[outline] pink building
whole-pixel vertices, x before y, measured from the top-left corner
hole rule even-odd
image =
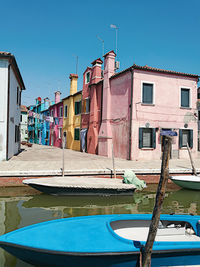
[[[83,75],[83,79],[82,102],[82,106],[81,127],[82,125],[81,135],[85,135],[86,149],[87,152],[93,154],[98,154],[98,134],[100,126],[101,118],[101,105],[102,87],[103,83],[102,78],[101,68],[103,61],[99,58],[91,63],[92,67],[87,68]]]
[[[62,147],[62,136],[63,118],[63,103],[60,99],[61,92],[60,91],[56,91],[55,94],[55,104],[50,106],[49,110],[50,112],[50,117],[53,117],[53,122],[50,122],[50,144],[51,146]]]
[[[197,157],[197,134],[198,130],[197,123],[197,112],[196,108],[197,100],[197,89],[198,75],[189,74],[143,66],[134,65],[118,73],[115,73],[115,54],[112,50],[104,56],[105,60],[105,66],[103,84],[102,113],[102,118],[98,140],[98,154],[101,155],[111,157],[112,151],[112,141],[113,143],[115,157],[133,160],[146,159],[144,160],[160,159],[162,154],[162,133],[165,131],[172,131],[178,134],[173,137],[173,141],[171,153],[171,158],[188,158],[187,146],[187,142],[191,149],[193,156]]]

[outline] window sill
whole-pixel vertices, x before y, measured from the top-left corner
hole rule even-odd
[[[154,148],[141,148],[141,150],[154,150]]]
[[[155,106],[155,104],[142,103],[140,104],[143,106]]]
[[[193,108],[189,107],[180,107],[180,109],[185,109],[183,110],[187,109],[185,110],[191,110]]]

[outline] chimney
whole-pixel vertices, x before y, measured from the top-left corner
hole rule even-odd
[[[103,61],[99,58],[95,60],[91,63],[92,65],[92,72],[91,83],[97,83],[100,79],[101,81],[102,76],[101,78],[101,65],[102,67]]]
[[[70,77],[71,82],[70,83],[70,95],[72,95],[76,93],[77,91],[77,85],[78,75],[76,74],[70,74],[69,79]]]
[[[113,50],[109,52],[104,55],[104,78],[106,74],[108,79],[115,73],[115,59],[116,55],[114,51]]]
[[[44,100],[44,108],[45,110],[49,108],[50,102],[48,97],[47,96]]]
[[[115,60],[116,54],[113,52],[115,51],[111,51],[104,55],[105,60],[104,63],[104,69],[103,90],[103,96],[102,103],[103,101],[102,108],[102,122],[100,127],[99,136],[99,144],[98,149],[99,155],[111,157],[112,155],[112,151],[111,147],[112,141],[112,131],[110,123],[111,113],[111,109],[110,111],[111,105],[111,101],[110,82],[110,78],[115,72]]]
[[[59,103],[60,102],[60,98],[61,92],[60,91],[56,91],[55,94],[55,104]]]

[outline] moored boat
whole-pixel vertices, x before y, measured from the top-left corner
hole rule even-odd
[[[43,266],[85,266],[89,267],[92,266],[99,267],[106,266],[126,267],[135,266],[139,259],[140,255],[140,248],[145,245],[152,216],[149,214],[130,214],[125,215],[101,215],[77,217],[55,220],[32,225],[6,234],[0,237],[0,246],[15,256],[31,264]],[[153,248],[151,265],[155,267],[158,266],[169,266],[198,265],[200,262],[200,216],[182,215],[163,215],[160,216],[160,222]]]
[[[34,188],[35,189],[44,193],[52,195],[82,195],[86,196],[87,195],[121,195],[128,196],[133,195],[136,188],[136,186],[132,184],[124,184],[121,179],[113,179],[90,177],[52,177],[50,178],[24,179],[23,183]]]
[[[171,176],[170,179],[177,185],[183,188],[196,190],[200,190],[200,176],[192,175],[186,175],[184,176]]]

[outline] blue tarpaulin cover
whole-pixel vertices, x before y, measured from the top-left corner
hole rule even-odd
[[[163,130],[165,131],[161,131],[160,134],[162,136],[177,136],[177,132],[168,130]]]

